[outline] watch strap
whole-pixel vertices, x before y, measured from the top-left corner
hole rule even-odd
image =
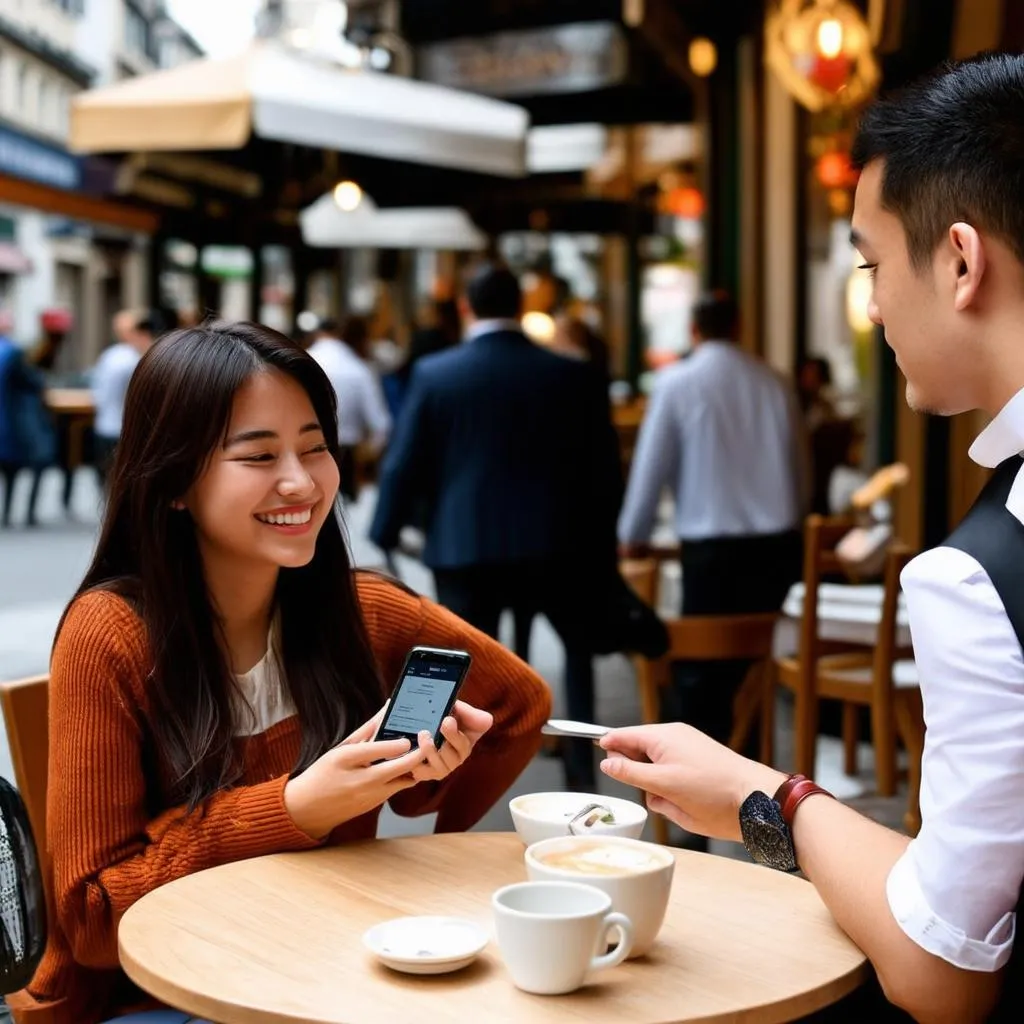
[[[788,828],[792,830],[794,817],[797,809],[802,802],[810,796],[820,794],[834,799],[834,795],[829,792],[804,775],[795,774],[790,776],[784,781],[776,792],[773,798],[780,808],[782,816]]]

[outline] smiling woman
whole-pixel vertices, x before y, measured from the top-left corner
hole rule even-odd
[[[337,426],[333,389],[314,359],[286,338],[257,324],[210,324],[165,336],[142,358],[130,385],[103,526],[93,563],[61,622],[53,654],[50,690],[48,835],[56,913],[46,955],[29,989],[11,998],[17,1024],[92,1024],[124,1012],[141,999],[118,969],[116,923],[135,899],[176,877],[241,858],[375,836],[379,808],[387,801],[399,815],[437,814],[438,831],[469,828],[510,785],[535,751],[551,704],[545,684],[518,659],[444,610],[378,577],[352,572],[338,506]],[[381,712],[409,648],[416,645],[469,650],[475,667],[442,731],[446,742],[374,741]],[[455,772],[472,752],[473,772]]]

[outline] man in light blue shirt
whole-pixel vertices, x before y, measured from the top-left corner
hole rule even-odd
[[[700,298],[693,309],[693,352],[658,374],[638,439],[618,533],[625,554],[636,554],[650,539],[663,489],[670,486],[674,495],[676,529],[682,545],[683,615],[728,614],[774,610],[780,606],[790,585],[800,576],[801,525],[808,495],[803,436],[794,392],[773,370],[735,345],[737,313],[733,299],[718,291]],[[732,698],[745,673],[746,664],[693,664],[677,672],[675,714],[721,740],[729,738]]]

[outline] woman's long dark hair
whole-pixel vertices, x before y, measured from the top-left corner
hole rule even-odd
[[[193,809],[216,791],[236,783],[242,774],[234,743],[234,682],[206,585],[191,515],[172,508],[203,471],[228,429],[235,394],[255,374],[275,369],[295,380],[306,391],[335,458],[337,454],[336,400],[332,386],[316,362],[291,340],[261,325],[210,323],[173,332],[158,341],[139,363],[128,388],[122,431],[111,475],[106,511],[94,559],[75,597],[94,589],[110,589],[130,599],[144,621],[152,660],[149,725],[157,758],[169,768],[176,787],[174,798]],[[303,739],[295,770],[300,772],[378,709],[384,694],[362,617],[338,510],[322,526],[311,563],[301,568],[281,568],[276,592],[283,680],[297,710]]]

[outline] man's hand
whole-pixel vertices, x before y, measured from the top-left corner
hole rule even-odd
[[[662,814],[688,831],[714,838],[738,841],[740,837],[738,814],[740,805],[756,789],[771,796],[786,778],[785,774],[741,756],[691,727],[681,723],[635,727],[612,731],[601,738],[600,745],[610,755],[600,766],[609,777],[647,792],[647,804],[653,812]]]

